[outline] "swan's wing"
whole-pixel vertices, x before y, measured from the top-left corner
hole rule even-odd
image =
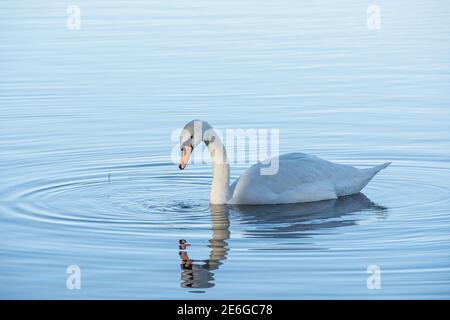
[[[232,197],[229,203],[236,204],[273,204],[307,202],[334,199],[340,196],[350,195],[360,192],[377,173],[389,165],[389,163],[367,169],[358,169],[348,165],[335,163],[321,159],[315,156],[301,153],[292,153],[283,155],[278,158],[278,171],[272,175],[264,175],[262,169],[268,166],[261,163],[255,164],[245,171],[230,187]],[[276,159],[272,158],[272,162]]]
[[[248,204],[274,204],[316,201],[337,198],[332,181],[336,170],[332,168],[331,163],[311,155],[299,153],[284,154],[278,158],[278,171],[272,175],[267,175],[261,174],[261,169],[268,166],[261,163],[256,164],[247,169],[235,183],[231,187],[232,194],[231,203]]]
[[[390,165],[390,162],[379,165],[371,168],[359,169],[352,166],[332,162],[319,158],[315,156],[301,153],[293,153],[280,156],[280,164],[289,163],[288,168],[292,162],[302,167],[302,169],[297,170],[293,167],[292,172],[296,172],[298,178],[302,181],[314,181],[314,180],[320,184],[327,183],[331,185],[336,196],[343,196],[355,194],[361,191],[373,178],[378,172]],[[322,197],[322,192],[319,192],[319,196]]]

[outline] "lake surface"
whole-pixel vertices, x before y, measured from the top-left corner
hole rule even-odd
[[[67,4],[58,1],[1,1],[0,17],[0,298],[89,299],[93,298],[174,299],[312,299],[360,298],[365,299],[449,299],[450,295],[450,4],[445,1],[375,1],[381,10],[380,30],[366,27],[368,2],[334,1],[183,1],[179,0],[131,1],[74,0],[81,10],[81,29],[67,28]],[[206,164],[192,165],[180,172],[170,157],[176,142],[171,139],[172,132],[194,118],[206,119],[216,128],[271,128],[280,129],[280,153],[303,152],[363,168],[392,160],[392,165],[381,173],[358,195],[324,202],[275,206],[209,206],[211,167]],[[81,270],[81,289],[68,290],[66,269],[73,264]],[[369,266],[380,268],[380,289],[370,289],[367,284]],[[185,238],[190,246],[180,254],[178,241]],[[233,180],[246,166],[231,166]]]

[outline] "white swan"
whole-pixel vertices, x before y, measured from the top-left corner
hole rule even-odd
[[[213,165],[213,177],[210,196],[210,203],[215,204],[279,204],[308,202],[332,199],[360,192],[377,173],[388,166],[390,162],[366,169],[358,169],[348,165],[333,163],[314,156],[301,153],[290,153],[269,160],[278,162],[278,169],[275,174],[260,174],[268,166],[261,163],[254,164],[243,173],[231,186],[229,185],[230,175],[229,163],[223,143],[212,127],[206,121],[194,120],[185,125],[180,137],[180,144],[182,152],[179,167],[182,171],[186,166],[193,149],[203,141],[210,152]]]

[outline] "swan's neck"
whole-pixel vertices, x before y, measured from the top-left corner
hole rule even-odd
[[[229,188],[230,172],[229,163],[225,148],[221,140],[216,133],[213,134],[214,138],[212,139],[206,139],[205,142],[207,146],[210,153],[213,165],[213,177],[211,189],[210,199],[210,203],[215,204],[226,204],[229,197]]]

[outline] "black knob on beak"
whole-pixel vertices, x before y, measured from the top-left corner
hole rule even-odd
[[[185,168],[180,164],[179,165],[179,169],[182,170]]]

